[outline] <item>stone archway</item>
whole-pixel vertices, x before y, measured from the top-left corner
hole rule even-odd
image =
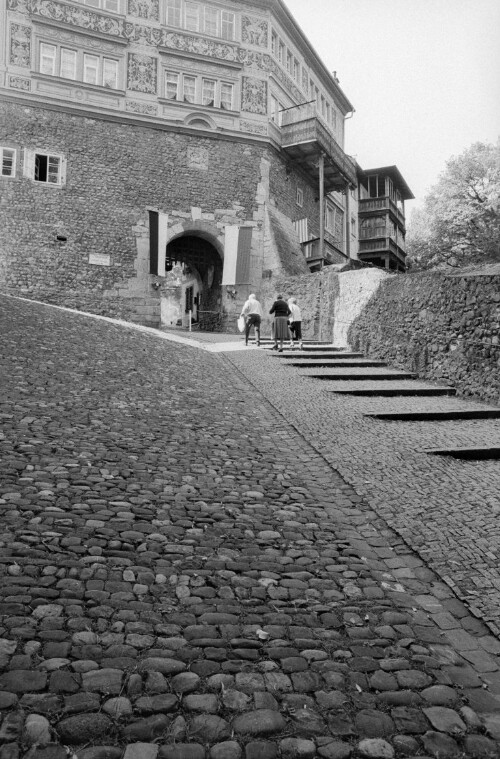
[[[214,242],[206,236],[196,232],[188,231],[174,238],[168,242],[166,250],[166,279],[161,307],[161,321],[164,326],[188,326],[190,311],[194,323],[201,329],[212,331],[220,328],[222,307],[221,283],[222,279],[222,262],[220,254]]]

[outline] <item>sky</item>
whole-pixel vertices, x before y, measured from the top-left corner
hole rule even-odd
[[[356,110],[353,117],[346,122],[346,152],[356,158],[363,170],[396,164],[416,198],[407,204],[407,210],[420,206],[429,190],[436,182],[448,159],[459,154],[476,142],[496,143],[500,135],[500,0],[284,0],[287,6],[329,71],[336,71],[343,91]]]

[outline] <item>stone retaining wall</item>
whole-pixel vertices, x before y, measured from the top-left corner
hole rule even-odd
[[[382,270],[369,268],[340,272],[326,268],[318,272],[298,277],[279,278],[274,284],[287,299],[291,296],[295,296],[303,315],[302,329],[304,338],[331,341],[338,347],[348,347],[347,335],[348,330],[353,321],[360,313],[364,305],[378,288],[381,282],[391,276]]]
[[[349,329],[348,340],[352,348],[368,353],[370,357],[384,359],[393,366],[418,372],[420,377],[449,382],[463,395],[473,395],[490,402],[500,403],[500,275],[486,276],[477,274],[445,275],[438,272],[396,275],[384,281]]]

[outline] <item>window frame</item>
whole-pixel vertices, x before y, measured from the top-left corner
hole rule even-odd
[[[235,110],[235,82],[200,73],[194,73],[164,68],[164,83],[163,87],[164,99],[170,102],[181,103],[188,103],[189,105],[198,106],[205,108],[214,108],[220,110],[231,111]],[[213,83],[213,102],[205,103],[203,102],[205,95],[205,83]],[[186,100],[186,91],[185,82],[193,82],[192,89],[194,100]],[[176,93],[175,97],[169,96],[168,91],[169,82],[172,87],[172,93],[175,80],[176,82]],[[230,99],[223,94],[224,87],[226,90],[226,94],[230,95]]]
[[[198,33],[200,32],[201,10],[202,7],[201,4],[192,0],[184,0],[184,30],[191,32]],[[188,25],[188,8],[192,7],[193,10],[196,9],[196,28],[192,28],[192,27]]]
[[[50,186],[62,186],[62,180],[63,158],[61,155],[57,154],[44,152],[39,150],[34,150],[34,167],[33,180],[38,184],[46,184]],[[46,179],[41,179],[37,178],[37,158],[42,157],[46,159],[46,172],[45,170]],[[50,167],[51,160],[57,160],[57,181],[50,181],[49,177],[51,176]]]
[[[120,90],[122,75],[121,58],[93,51],[91,52],[85,49],[77,49],[61,44],[48,43],[41,39],[38,48],[38,73],[44,76],[56,77],[81,84],[100,87],[112,90]],[[63,64],[63,58],[66,53],[72,53],[75,57],[73,73],[74,77],[67,76],[68,69],[64,73]],[[92,81],[87,72],[91,69],[88,64],[89,59],[95,59],[97,63],[96,72],[96,81]],[[114,71],[112,79],[106,75],[106,70],[111,65]],[[52,65],[48,66],[43,62],[48,60]],[[109,85],[110,78],[113,82],[114,86]]]
[[[327,201],[325,211],[325,229],[334,239],[338,243],[343,244],[345,233],[344,225],[345,215],[345,211],[334,203],[330,201]],[[339,238],[337,235],[339,229],[341,233]],[[330,225],[330,219],[332,222]]]
[[[182,21],[183,9],[182,0],[166,0],[165,9],[165,22],[167,26],[171,26],[175,28],[182,28]],[[171,16],[175,20],[170,20],[169,16]],[[176,23],[175,18],[178,18]]]
[[[298,187],[296,189],[296,205],[302,208],[304,204],[304,194],[302,188]]]
[[[39,55],[38,60],[39,68],[39,72],[46,75],[51,76],[56,76],[58,52],[58,46],[51,43],[47,43],[43,41],[40,41],[39,46]],[[52,61],[51,71],[43,70],[44,64],[44,59]],[[44,50],[50,48],[54,51],[53,55],[49,56]]]
[[[90,8],[101,10],[119,15],[124,15],[122,8],[123,0],[95,0],[95,2],[91,2],[90,0],[79,0],[82,4]],[[116,3],[116,10],[107,6]]]
[[[0,146],[0,177],[4,179],[16,179],[17,159],[17,149],[6,146]],[[13,153],[12,158],[11,173],[4,173],[6,153],[7,152]]]
[[[66,79],[73,81],[77,81],[78,65],[78,51],[74,49],[61,46],[59,52],[59,66],[58,68],[60,77]],[[73,71],[72,69],[73,76],[69,76],[63,72],[63,53],[69,53],[73,54]]]

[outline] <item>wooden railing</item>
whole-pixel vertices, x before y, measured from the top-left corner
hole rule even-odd
[[[405,225],[405,216],[394,201],[388,196],[377,198],[361,199],[359,202],[359,212],[361,213],[365,212],[390,210],[397,218],[400,224],[404,227]]]

